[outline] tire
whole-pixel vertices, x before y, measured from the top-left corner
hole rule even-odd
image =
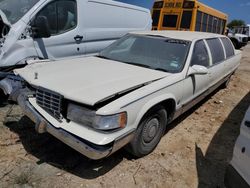
[[[150,153],[155,149],[159,142],[160,142],[161,138],[165,132],[167,123],[167,113],[164,107],[159,105],[155,107],[146,114],[143,118],[136,131],[135,136],[131,142],[129,144],[127,148],[130,153],[134,156],[139,158],[149,154]]]
[[[1,89],[0,90],[0,105],[5,104],[7,103],[8,97],[8,95],[7,97]]]
[[[241,48],[238,42],[239,41],[233,40],[232,39],[233,46],[234,44],[235,49],[240,49]]]

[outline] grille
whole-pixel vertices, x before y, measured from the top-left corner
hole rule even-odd
[[[50,91],[46,89],[40,88],[36,90],[36,101],[38,105],[55,118],[59,121],[63,120],[62,119],[61,110],[62,112],[62,96],[56,93]]]

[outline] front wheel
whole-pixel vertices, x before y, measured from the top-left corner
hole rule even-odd
[[[234,44],[235,49],[240,49],[241,47],[238,41],[234,40],[232,40],[233,46]]]
[[[139,125],[139,126],[135,134],[135,136],[128,146],[128,151],[133,155],[136,157],[142,157],[152,152],[158,144],[160,140],[166,129],[167,121],[167,113],[163,106],[156,106],[156,107],[149,111],[144,117]]]

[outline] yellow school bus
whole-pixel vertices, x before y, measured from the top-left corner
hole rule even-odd
[[[153,26],[153,30],[178,30],[197,31],[217,33],[224,34],[228,17],[228,15],[215,9],[208,6],[202,3],[197,0],[155,0],[152,11]]]

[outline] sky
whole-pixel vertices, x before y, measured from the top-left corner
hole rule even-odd
[[[239,19],[244,20],[246,24],[250,24],[250,0],[200,0],[200,2],[217,9],[229,15],[229,21],[235,19]],[[137,5],[147,8],[151,9],[153,4],[154,0],[117,0],[127,3]]]

